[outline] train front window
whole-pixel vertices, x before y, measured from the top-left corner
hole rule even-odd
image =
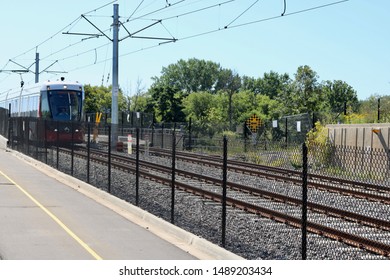
[[[47,92],[48,94],[53,120],[72,121],[70,120],[78,121],[81,119],[82,99],[82,94],[80,91],[60,90],[55,90]]]

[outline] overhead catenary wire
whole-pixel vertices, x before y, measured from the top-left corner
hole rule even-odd
[[[292,12],[282,15],[275,16],[251,21],[239,24],[229,26],[226,28],[222,29],[218,28],[219,29],[214,29],[202,32],[177,39],[181,41],[189,39],[206,35],[218,32],[229,29],[244,27],[244,26],[256,24],[267,21],[274,20],[284,17],[289,16],[295,15],[312,11],[340,4],[346,2],[350,1],[348,0],[340,0],[342,1],[337,1],[326,4],[313,7]]]
[[[117,2],[119,0],[114,0],[110,2],[103,5],[88,12],[84,13],[84,15],[85,15],[95,12],[108,6],[112,4]]]
[[[39,47],[46,43],[58,35],[65,30],[68,32],[83,18],[88,21],[89,21],[86,16],[103,8],[117,1],[115,0],[81,15],[81,16],[72,21],[72,22],[51,36],[34,47],[19,55],[13,58],[15,59],[28,53],[35,49],[37,51],[38,47]],[[41,58],[40,61],[43,61],[68,49],[80,44],[86,40],[91,38],[90,36],[89,38],[85,38],[80,41],[70,44],[60,49],[56,50],[52,52],[46,56]],[[193,11],[188,12],[173,16],[176,17],[180,17],[194,13],[200,12],[200,11],[208,9],[226,4],[230,2],[234,2],[236,0],[231,0],[223,2],[217,4]],[[158,9],[137,18],[141,18],[158,12],[165,9],[170,8],[179,4],[185,2],[185,0],[180,0]],[[73,55],[63,58],[56,60],[58,61],[62,61],[82,55],[91,52],[96,52],[96,48],[95,48]],[[169,42],[177,40],[161,21],[160,22],[165,30],[169,33],[172,38],[169,38]],[[96,27],[103,35],[107,37],[104,33],[106,30],[102,31]],[[144,1],[141,1],[136,10],[139,8]],[[158,39],[163,39],[168,40],[168,38],[155,38]],[[30,66],[34,65],[34,61]],[[160,42],[157,46],[162,44]],[[200,0],[196,2],[201,2]],[[164,20],[171,19],[168,18]]]
[[[142,4],[143,4],[144,0],[142,0],[133,12],[128,18],[129,19],[135,14]]]
[[[30,52],[34,50],[38,50],[36,49],[49,41],[59,34],[61,33],[67,28],[71,26],[81,18],[79,16],[78,18],[74,20],[69,24],[51,36],[44,40],[43,41],[32,48],[31,48],[23,53],[16,56],[11,59],[15,59],[24,55],[25,55]]]
[[[286,4],[286,0],[284,0],[284,8],[282,13],[281,16],[285,16],[284,15],[286,12],[287,5]]]
[[[227,28],[238,19],[243,15],[249,10],[257,3],[258,3],[259,0],[256,0],[256,1],[240,14],[228,24],[224,27],[226,29]]]
[[[182,41],[190,39],[207,35],[229,29],[237,28],[248,25],[255,24],[266,21],[275,20],[282,17],[281,15],[272,17],[264,18],[240,24],[230,26],[226,28],[222,29],[219,28],[206,31],[184,37],[175,40],[177,41]],[[330,3],[323,5],[313,7],[285,14],[284,16],[289,16],[307,12],[319,9],[349,1],[350,0],[341,0],[343,1],[338,1]],[[145,47],[125,53],[118,57],[122,57],[137,53],[159,47],[163,43],[160,43]],[[88,64],[83,66],[79,66],[68,71],[74,71],[87,68],[94,65],[103,63],[111,60],[113,58],[106,58],[106,59],[98,61],[94,63]],[[90,52],[94,52],[95,48],[61,59],[62,61],[82,55]],[[106,46],[111,43],[107,43],[98,47],[99,48]]]
[[[267,21],[279,19],[279,18],[284,17],[280,15],[272,17],[264,18],[240,24],[234,25],[232,25],[226,28],[222,29],[218,28],[219,29],[214,29],[198,33],[187,36],[186,37],[178,38],[177,41],[182,41],[187,40],[198,37],[209,35],[218,32],[224,31],[229,29],[238,28],[243,26],[255,24]],[[330,3],[309,8],[289,13],[284,15],[285,16],[290,16],[294,15],[308,12],[319,9],[324,8],[335,5],[340,4],[344,2],[348,2],[350,0],[341,0],[343,1],[338,1]],[[120,56],[121,57],[137,53],[142,51],[147,50],[158,47],[162,45],[162,43],[161,43],[147,47],[144,47],[140,49],[125,53]]]
[[[249,21],[238,24],[232,24],[239,18],[259,1],[257,0],[247,9],[222,29],[220,28],[207,30],[197,33],[179,38],[175,38],[175,40],[164,42],[165,43],[188,40],[194,38],[209,35],[219,31],[242,27],[263,22],[277,19],[283,17],[295,15],[312,11],[330,6],[350,1],[348,0],[337,1],[326,4],[288,13],[276,16]],[[68,71],[69,72],[75,71],[86,68],[106,62],[113,58],[106,58],[98,61],[97,50],[103,47],[108,47],[111,42],[109,42],[97,47],[95,47],[85,51],[58,59],[57,61],[63,61],[84,55],[91,52],[95,53],[95,55],[93,63],[78,66]],[[214,8],[236,1],[234,0],[229,0],[227,1],[221,1],[220,3],[197,9],[176,14],[176,15],[164,18],[160,20],[161,26],[174,38],[173,34],[169,31],[163,23],[167,20],[192,14],[208,9]],[[164,43],[159,43],[148,46],[121,54],[119,57],[122,57],[148,50],[161,46]],[[54,37],[67,28],[73,27],[73,24],[80,20],[81,16],[70,24],[36,46],[28,51],[14,58],[17,58],[40,46]],[[42,59],[44,60],[76,45],[80,44],[84,41],[80,41],[69,45],[63,48],[53,52]],[[162,9],[158,9],[154,11],[137,18],[139,19],[157,12]],[[182,0],[171,4],[171,7],[185,1],[186,0]],[[131,21],[137,19],[129,17],[127,21]],[[3,68],[4,69],[8,66],[10,61],[8,61]],[[136,10],[140,7],[143,1],[141,1]],[[96,9],[85,14],[98,10]],[[112,1],[107,5],[117,1]]]
[[[33,47],[18,55],[10,59],[11,60],[15,60],[20,57],[25,55],[33,51],[37,52],[38,48],[51,40],[55,37],[60,34],[65,30],[68,29],[68,31],[83,17],[79,16],[74,20],[70,23],[49,37],[39,43]],[[115,0],[92,10],[83,14],[89,14],[93,12],[95,12],[109,5],[118,1],[119,0]],[[67,47],[63,48],[60,50],[53,52],[52,54],[40,59],[41,60],[47,59],[49,57],[75,45],[79,43],[74,43],[76,44],[72,44]],[[4,70],[6,66],[2,68]]]
[[[185,1],[186,0],[180,0],[168,6],[165,6],[161,8],[159,8],[153,11],[147,13],[141,16],[135,17],[137,18],[132,18],[131,20],[130,16],[126,21],[127,22],[135,20],[144,18],[145,17],[161,11],[169,8],[169,9],[176,5],[177,5]]]
[[[196,13],[197,13],[214,8],[224,6],[222,5],[228,4],[232,2],[234,2],[237,0],[230,0],[226,1],[215,4],[205,7],[194,10],[187,12],[182,13],[172,16],[163,18],[160,20],[164,21],[181,17],[189,15]]]
[[[288,13],[278,16],[261,19],[248,22],[231,26],[231,28],[243,27],[243,26],[255,24],[266,21],[277,19],[283,17],[295,15],[312,11],[324,8],[331,6],[337,5],[342,3],[350,1],[351,0],[340,0],[342,1],[338,1],[326,4],[313,7],[293,12]]]
[[[86,16],[103,8],[117,1],[115,0],[97,8],[83,14],[77,18],[60,30],[34,47],[15,57],[13,59],[23,56],[35,49],[37,51],[38,48],[66,30],[68,32],[83,18],[87,20]],[[84,38],[77,42],[68,45],[60,49],[56,50],[45,56],[40,58],[40,61],[44,61],[51,57],[67,50],[82,43],[87,39],[91,39],[90,38]],[[207,7],[183,14],[177,15],[174,17],[184,16],[193,13],[200,12],[200,11],[235,1],[236,0],[230,0],[211,6]],[[95,51],[95,48],[73,55],[63,58],[58,59],[58,61],[63,61],[75,57],[79,56],[86,53]],[[167,6],[148,13],[140,17],[142,17],[155,13],[164,9],[168,8]],[[171,36],[169,40],[176,41],[176,40],[170,31],[162,24],[161,24],[164,28]],[[170,8],[181,3],[185,2],[185,0],[180,0],[174,3],[170,3],[169,8]],[[98,29],[103,35],[108,29],[103,31]],[[140,5],[145,1],[141,1],[141,4],[137,6],[137,10]],[[34,65],[34,61],[30,66]]]

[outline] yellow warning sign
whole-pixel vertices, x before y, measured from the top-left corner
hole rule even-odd
[[[102,113],[100,113],[96,112],[95,122],[98,124],[100,123],[102,115]]]
[[[255,114],[254,113],[251,117],[246,120],[246,124],[251,131],[252,132],[257,132],[258,130],[262,125],[262,120]]]

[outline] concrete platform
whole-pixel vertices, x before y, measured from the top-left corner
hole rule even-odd
[[[80,259],[145,260],[192,260],[196,259],[237,260],[242,258],[220,247],[181,229],[145,211],[79,180],[64,174],[58,171],[24,155],[6,148],[6,140],[0,136],[0,259],[55,259],[76,260]]]

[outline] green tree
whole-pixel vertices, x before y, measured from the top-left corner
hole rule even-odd
[[[141,112],[154,113],[154,105],[152,97],[149,93],[145,93],[143,94],[142,94],[130,97],[129,101],[130,105],[130,106],[129,110],[132,111]]]
[[[183,101],[184,108],[183,110],[187,116],[187,120],[191,118],[193,126],[193,130],[198,136],[207,135],[211,137],[217,133],[221,133],[227,128],[228,124],[226,116],[227,114],[226,106],[228,102],[226,95],[220,94],[212,94],[208,92],[198,92],[188,95]]]
[[[324,81],[322,88],[324,95],[325,93],[326,102],[328,106],[328,110],[333,116],[333,118],[343,114],[349,108],[354,112],[356,112],[359,104],[356,91],[349,85],[345,82],[340,80],[336,80],[334,81]]]
[[[163,68],[160,77],[153,77],[154,82],[152,86],[168,86],[176,88],[186,95],[193,92],[203,91],[207,91],[211,92],[215,90],[215,86],[218,80],[218,76],[220,69],[220,65],[213,62],[193,58],[186,61],[184,60],[180,60],[176,63]]]
[[[261,79],[259,79],[252,77],[247,76],[243,76],[242,79],[242,83],[241,90],[246,91],[244,90],[248,90],[256,94],[260,92],[261,88],[260,82],[261,84]]]
[[[228,103],[228,109],[229,127],[231,131],[233,128],[233,115],[232,100],[233,94],[237,93],[241,87],[241,80],[240,76],[236,73],[233,73],[233,71],[229,69],[221,69],[218,75],[218,80],[216,86],[216,88],[221,90],[227,94],[229,102]]]
[[[390,122],[390,96],[382,96],[378,94],[374,94],[365,100],[361,101],[359,108],[359,113],[364,116],[365,122],[371,123],[384,122]],[[378,118],[378,108],[379,110],[379,121]],[[379,109],[378,107],[379,104]]]
[[[86,113],[103,112],[110,112],[111,110],[112,91],[112,87],[84,85],[85,94],[85,98],[84,109]],[[126,99],[123,94],[121,89],[119,89],[118,96],[118,111],[126,110]]]
[[[207,92],[197,92],[189,95],[183,100],[183,112],[186,114],[187,120],[191,119],[194,126],[200,131],[209,131],[211,123],[210,119],[211,115],[210,115],[215,105],[214,101],[214,97],[211,93]]]
[[[295,108],[294,113],[310,113],[322,110],[324,105],[324,96],[322,92],[321,87],[318,81],[318,76],[316,72],[309,67],[308,65],[298,67],[293,84],[292,101]]]
[[[273,71],[268,72],[270,73],[264,73],[263,77],[258,81],[259,87],[259,94],[265,95],[271,98],[271,99],[275,99],[279,94],[280,92],[284,91],[287,85],[291,82],[288,74],[279,74]]]
[[[181,93],[177,88],[173,86],[165,85],[158,86],[154,85],[149,91],[153,101],[154,110],[157,121],[170,122],[181,122],[185,120],[185,116],[182,110],[183,109],[182,104],[183,95]]]
[[[257,95],[253,92],[249,90],[243,90],[245,91],[241,91],[234,95],[233,100],[233,116],[235,124],[238,125],[243,124],[246,120],[248,118],[254,113],[257,113],[258,101]]]

